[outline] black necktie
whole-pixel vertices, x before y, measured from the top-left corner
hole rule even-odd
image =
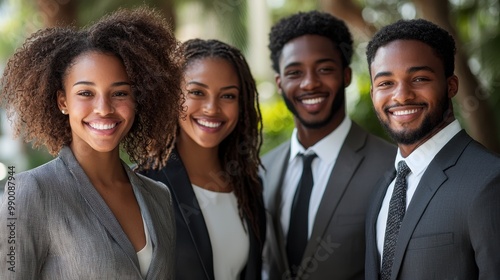
[[[312,189],[314,183],[311,168],[311,164],[316,155],[314,154],[305,155],[301,154],[303,161],[303,172],[293,199],[288,232],[286,249],[290,268],[293,277],[295,277],[298,271],[308,239],[308,216],[309,202]]]
[[[394,259],[394,254],[401,223],[405,214],[406,206],[406,200],[407,184],[406,177],[411,171],[404,161],[400,161],[398,164],[398,169],[394,189],[390,202],[384,242],[381,276],[381,280],[388,280],[391,276],[391,271]]]

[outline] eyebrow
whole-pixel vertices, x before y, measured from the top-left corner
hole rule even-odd
[[[73,86],[80,85],[84,85],[95,86],[95,84],[94,82],[84,81],[79,81],[74,84],[73,85]],[[131,84],[128,82],[122,81],[120,82],[116,82],[111,84],[112,87],[114,87],[126,85],[130,86]]]
[[[330,62],[337,63],[337,60],[336,60],[332,58],[324,58],[316,61],[314,62],[317,64],[326,62]],[[303,63],[297,62],[292,62],[286,65],[285,65],[284,69],[287,69],[289,67],[298,66],[302,64]]]
[[[413,66],[415,67],[410,67],[406,72],[409,74],[414,73],[420,71],[428,71],[434,73],[436,72],[430,67],[428,66]],[[392,72],[388,71],[384,71],[376,74],[373,78],[373,80],[375,80],[379,77],[385,77],[392,76],[393,74]]]
[[[186,84],[187,85],[193,84],[208,89],[209,87],[209,86],[203,83],[198,82],[194,81],[191,81]],[[230,86],[226,86],[219,89],[221,90],[225,90],[234,88],[235,89],[240,90],[238,89],[240,88],[235,85],[228,85]]]

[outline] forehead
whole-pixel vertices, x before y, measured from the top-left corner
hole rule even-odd
[[[109,80],[113,80],[117,79],[124,80],[128,80],[128,76],[125,67],[120,59],[114,55],[98,52],[85,52],[76,57],[66,70],[65,80],[83,80],[92,81],[97,80],[105,82]]]
[[[326,37],[318,35],[304,35],[293,39],[286,43],[283,48],[280,57],[280,67],[284,67],[291,63],[300,63],[308,61],[313,61],[327,58],[332,59],[340,63],[341,59],[341,55],[335,43]]]
[[[202,81],[207,84],[224,83],[228,83],[239,84],[239,80],[236,71],[235,67],[228,61],[226,59],[218,58],[206,57],[208,58],[200,58],[193,61],[189,63],[186,67],[184,72],[184,76],[185,80],[197,80]]]
[[[424,66],[430,68],[436,73],[444,73],[444,66],[442,60],[437,56],[435,51],[429,45],[417,40],[395,40],[383,46],[378,49],[370,66],[370,71],[373,76],[381,72],[389,72],[393,73],[397,71],[406,71],[413,67],[420,67]]]

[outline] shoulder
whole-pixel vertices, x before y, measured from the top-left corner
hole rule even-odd
[[[279,156],[283,156],[284,152],[286,154],[290,147],[290,141],[288,140],[275,148],[266,153],[262,158],[262,162],[264,166],[266,166],[274,162]]]
[[[135,175],[137,179],[142,182],[144,188],[145,188],[150,192],[154,194],[158,193],[170,197],[170,190],[164,183],[150,178],[144,175],[134,172],[133,171],[134,177]]]
[[[18,196],[18,198],[25,195],[29,195],[35,192],[41,192],[50,191],[52,185],[56,185],[61,179],[62,169],[64,165],[59,158],[55,158],[47,163],[35,168],[15,174],[12,183],[14,183],[16,187],[16,193]]]
[[[396,145],[385,140],[380,137],[373,134],[367,131],[354,122],[353,122],[350,130],[348,135],[346,139],[346,145],[352,145],[355,149],[354,145],[359,145],[364,152],[368,154],[375,155],[389,155],[395,157],[397,151],[397,147]]]

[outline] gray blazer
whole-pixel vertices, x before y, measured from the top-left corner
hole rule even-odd
[[[396,153],[396,147],[381,139],[366,132],[353,122],[331,174],[325,174],[329,179],[315,219],[310,239],[306,247],[299,274],[297,279],[319,280],[328,279],[364,279],[365,242],[365,215],[370,196],[376,182],[393,164]],[[286,243],[281,227],[280,220],[281,188],[289,157],[290,142],[286,142],[264,156],[262,160],[267,172],[262,173],[264,184],[264,199],[266,208],[272,218],[268,218],[268,226],[264,257],[264,261],[269,274],[269,279],[291,279],[286,254]]]
[[[445,145],[428,166],[413,196],[401,225],[396,248],[391,279],[451,279],[455,280],[486,279],[500,279],[500,157],[491,153],[467,135],[465,131],[461,131]],[[367,214],[367,236],[366,279],[379,279],[380,261],[376,243],[376,223],[379,211],[388,186],[395,176],[395,171],[391,171],[381,182],[378,187]]]
[[[7,183],[0,211],[0,274],[0,280],[17,279],[21,280],[34,279],[68,280],[77,279],[143,279],[140,273],[138,259],[134,248],[109,208],[93,186],[68,147],[64,147],[57,158],[37,168],[17,174],[14,181],[16,190],[10,189]],[[175,227],[171,197],[167,188],[163,185],[131,171],[124,162],[125,168],[149,232],[153,247],[153,258],[146,279],[174,279]],[[8,209],[9,201],[14,201],[15,209]],[[4,225],[10,223],[10,228]]]

